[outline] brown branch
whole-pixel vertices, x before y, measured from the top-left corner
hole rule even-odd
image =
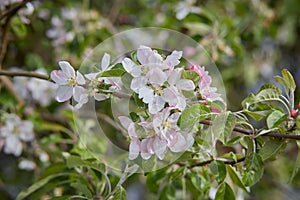
[[[31,77],[40,79],[45,80],[49,80],[49,76],[47,75],[42,74],[34,72],[20,71],[12,71],[4,70],[0,70],[0,77],[1,75],[8,76],[12,76],[10,77],[18,76]]]
[[[274,132],[270,132],[262,135],[260,136],[265,136],[277,138],[283,138],[287,139],[300,140],[300,135],[283,134],[281,133]],[[255,131],[254,133],[253,131],[241,128],[242,127],[235,126],[235,129],[234,127],[233,131],[247,135],[255,135]],[[211,126],[212,124],[212,122],[208,120],[204,120],[199,123],[207,125]]]
[[[17,6],[12,7],[5,12],[0,16],[0,20],[4,19],[5,17],[9,17],[8,18],[12,16],[27,3],[32,1],[34,0],[23,0],[23,1],[16,5]]]
[[[192,164],[188,166],[187,165],[186,163],[181,163],[183,162],[177,163],[177,164],[181,166],[186,166],[190,169],[195,167],[199,167],[207,165],[214,161],[214,159],[209,159],[211,160],[207,160],[202,162]],[[246,157],[242,157],[242,158],[235,160],[237,161],[233,160],[218,160],[221,161],[225,164],[232,165],[233,165],[244,161]]]

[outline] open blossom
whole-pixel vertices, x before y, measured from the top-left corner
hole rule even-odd
[[[177,112],[172,113],[171,111],[174,110],[174,107],[168,107],[153,116],[153,121],[151,122],[143,121],[137,124],[133,123],[129,118],[124,116],[120,116],[119,119],[123,127],[127,129],[130,138],[129,153],[129,159],[132,160],[136,159],[138,157],[139,153],[143,159],[149,159],[152,155],[156,155],[162,161],[169,148],[173,152],[182,152],[188,149],[193,145],[194,141],[192,134],[186,133],[181,130],[177,125],[177,123],[181,113]],[[136,126],[140,128],[138,129],[136,127]]]
[[[205,71],[205,68],[198,65],[193,65],[195,66],[191,66],[189,69],[196,72],[200,77],[200,79],[198,85],[199,92],[201,96],[204,100],[212,102],[218,100],[223,101],[220,94],[218,93],[217,92],[217,88],[213,87],[211,87],[212,80],[208,73],[208,71]]]
[[[85,80],[82,74],[78,71],[77,70],[76,74],[74,69],[68,62],[64,61],[60,61],[59,64],[61,70],[53,70],[51,73],[51,78],[57,85],[58,83],[58,88],[56,92],[56,100],[59,102],[64,102],[70,99],[73,95],[77,95],[78,96],[76,93],[83,90],[77,88],[81,85],[85,84]]]
[[[0,137],[4,139],[5,141],[4,148],[4,152],[8,154],[12,154],[16,156],[17,156],[21,155],[22,151],[22,141],[27,142],[34,140],[33,125],[30,121],[24,121],[22,120],[17,116],[13,114],[9,114],[6,119],[5,124],[4,126],[0,128]]]
[[[181,51],[174,51],[168,56],[164,59],[157,51],[145,46],[140,46],[137,50],[137,58],[141,65],[137,64],[128,58],[125,58],[122,62],[124,69],[133,76],[133,78],[130,86],[133,91],[137,93],[144,103],[148,104],[149,111],[151,114],[155,114],[164,108],[167,102],[170,106],[174,106],[180,109],[184,109],[186,105],[186,99],[181,92],[182,89],[187,91],[194,90],[195,86],[191,80],[181,79],[181,69],[174,69],[174,67],[180,63],[179,59],[183,56]]]

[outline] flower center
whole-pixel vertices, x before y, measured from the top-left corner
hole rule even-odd
[[[173,128],[172,127],[171,123],[167,121],[163,121],[162,123],[162,127],[169,129]]]
[[[164,93],[163,88],[160,86],[152,86],[152,88],[155,94],[160,95],[158,96],[162,96]]]
[[[68,85],[71,86],[75,86],[76,84],[76,79],[72,77],[68,79]]]

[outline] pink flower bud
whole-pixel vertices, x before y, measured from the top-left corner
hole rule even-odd
[[[292,118],[297,118],[298,114],[296,110],[294,109],[292,109],[290,114]]]
[[[300,101],[298,104],[298,110],[300,110]]]

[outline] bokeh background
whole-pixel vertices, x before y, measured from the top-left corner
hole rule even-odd
[[[0,23],[2,29],[0,35],[1,43],[8,41],[6,54],[1,60],[2,69],[10,69],[30,71],[43,69],[48,74],[52,70],[57,68],[57,62],[61,60],[68,60],[74,67],[79,67],[83,60],[95,46],[115,34],[125,30],[141,27],[161,27],[171,29],[185,34],[191,37],[205,48],[218,67],[224,81],[227,95],[229,109],[235,111],[241,109],[241,102],[251,92],[257,92],[262,85],[267,82],[274,83],[273,76],[278,75],[282,69],[286,68],[291,72],[298,86],[300,85],[300,0],[213,0],[186,0],[182,1],[166,0],[114,0],[110,1],[98,0],[74,0],[66,1],[62,0],[42,1],[35,0],[25,5],[15,16],[11,17],[9,24],[3,18]],[[53,118],[51,114],[61,105],[53,101],[48,102],[39,102],[39,94],[36,99],[21,93],[26,89],[22,80],[12,79],[13,83],[22,97],[28,103],[21,108],[14,108],[19,102],[1,84],[0,109],[4,111],[29,112],[31,118],[36,124],[41,151],[28,153],[36,163],[34,170],[23,170],[18,167],[19,158],[0,152],[0,199],[14,199],[21,189],[28,187],[44,168],[60,159],[59,150],[69,151],[73,136],[68,137],[68,133],[61,133],[60,127],[52,125],[58,121],[66,124],[67,117],[71,115],[70,111],[62,111],[64,118]],[[251,193],[244,199],[297,199],[300,195],[300,175],[298,174],[293,181],[288,183],[297,155],[297,148],[292,143],[275,161],[267,163],[265,173],[262,180],[252,188]],[[155,199],[156,195],[148,191],[143,180],[139,174],[126,181],[125,186],[128,190],[128,199]],[[11,7],[17,5],[19,1],[9,5],[9,0],[1,0],[0,16]],[[46,119],[53,122],[49,126],[45,127],[38,122]],[[54,129],[61,134],[50,137],[50,129]],[[299,102],[300,90],[297,90],[295,102]],[[8,34],[4,37],[4,29],[8,29]],[[62,140],[68,140],[63,145]],[[72,127],[72,123],[66,125]]]

